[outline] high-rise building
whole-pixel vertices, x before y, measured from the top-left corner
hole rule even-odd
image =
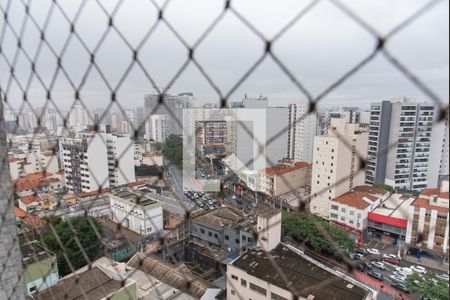
[[[80,134],[73,137],[64,137],[60,139],[60,149],[61,161],[63,165],[66,187],[70,193],[79,194],[97,191],[102,188],[109,188],[109,177],[108,166],[107,147],[104,141],[99,134]]]
[[[312,162],[314,136],[316,135],[317,117],[315,113],[309,113],[308,105],[302,104],[289,104],[289,116],[288,139],[288,150],[287,157],[296,161],[302,161],[310,163]]]
[[[69,125],[74,127],[81,126],[86,126],[91,124],[88,113],[86,109],[83,105],[79,104],[76,104],[72,106],[72,107],[69,114]]]
[[[384,101],[371,104],[371,114],[369,134],[368,161],[366,171],[366,184],[385,184],[397,188],[417,191],[432,185],[436,185],[439,174],[443,148],[444,130],[434,128],[437,111],[436,105],[429,103],[416,103],[407,99],[395,101]],[[429,166],[434,158],[438,159],[434,166]],[[428,180],[434,181],[429,183]]]
[[[122,185],[135,181],[133,150],[133,142],[128,135],[109,134],[103,133],[96,134],[90,133],[80,133],[72,137],[65,137],[60,139],[60,151],[61,159],[64,169],[65,180],[67,189],[72,193],[79,194],[93,192],[102,189]]]
[[[111,187],[123,185],[135,181],[134,158],[133,154],[134,148],[134,143],[129,135],[109,134],[104,135],[107,145],[107,151],[109,179],[109,184]]]
[[[171,134],[170,125],[170,117],[167,115],[150,115],[146,122],[145,131],[145,138],[150,141],[151,140],[162,143],[165,142],[166,138]]]
[[[193,93],[182,93],[177,95],[164,94],[163,103],[159,103],[160,98],[160,94],[151,94],[145,95],[144,101],[145,107],[145,119],[148,119],[150,115],[169,115],[169,127],[171,131],[171,134],[178,135],[183,135],[183,110],[189,108],[193,106]]]
[[[331,119],[328,134],[323,136],[316,136],[314,140],[311,185],[311,198],[310,209],[312,213],[319,215],[324,218],[329,218],[329,213],[330,201],[348,191],[356,186],[363,185],[364,181],[364,170],[361,170],[362,160],[366,160],[367,150],[368,133],[361,132],[359,124],[351,123],[347,123],[345,119]]]

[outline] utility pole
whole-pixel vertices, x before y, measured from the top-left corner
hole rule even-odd
[[[14,202],[14,195],[11,184],[8,157],[8,147],[6,138],[5,125],[3,106],[3,98],[0,94],[0,255],[2,262],[0,265],[0,299],[9,299],[20,300],[25,299],[23,284],[23,273],[21,257],[15,223]]]

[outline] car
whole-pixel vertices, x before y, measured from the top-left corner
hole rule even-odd
[[[355,252],[359,254],[365,255],[367,253],[365,249],[359,248],[361,249],[357,249]]]
[[[441,273],[443,274],[439,274],[436,276],[440,279],[447,281],[449,281],[449,275],[445,273]]]
[[[368,263],[369,262],[364,262],[363,265],[364,265],[366,269],[370,270],[374,269],[373,268],[372,264]]]
[[[396,276],[402,277],[406,279],[407,275],[408,277],[409,275],[400,271],[395,271],[392,273]]]
[[[409,292],[405,286],[405,285],[398,283],[392,283],[391,286],[392,287],[406,294],[409,294]]]
[[[404,284],[406,279],[406,278],[399,276],[393,275],[389,277],[392,282],[401,283],[399,284]]]
[[[381,252],[377,249],[373,248],[369,248],[368,250],[367,248],[367,252],[374,255],[379,255],[380,253]]]
[[[257,203],[253,203],[252,205],[253,207],[257,207],[259,205]]]
[[[364,258],[364,255],[360,253],[356,253],[354,256],[354,259],[356,259],[360,260]]]
[[[401,262],[396,259],[394,259],[387,257],[385,257],[384,260],[385,261],[395,265],[399,265],[400,263]]]
[[[242,200],[240,199],[236,199],[236,202],[241,205],[243,204]]]
[[[393,254],[383,254],[383,258],[389,258],[397,260],[398,260],[402,259],[398,256]]]
[[[406,276],[410,275],[414,272],[409,268],[405,267],[398,267],[397,269],[396,267],[396,272],[398,272],[405,275]]]
[[[376,272],[370,271],[367,274],[372,277],[381,281],[383,281],[384,277],[382,274]]]
[[[235,196],[234,194],[231,198],[234,200],[238,199],[237,198],[236,194]]]
[[[384,263],[380,262],[372,262],[372,265],[376,268],[381,270],[385,270],[387,269],[384,265]]]
[[[410,267],[411,270],[418,273],[422,274],[426,274],[427,272],[427,270],[422,266],[414,265]]]
[[[362,264],[361,264],[357,266],[357,269],[362,272],[364,272],[366,269],[364,265]]]

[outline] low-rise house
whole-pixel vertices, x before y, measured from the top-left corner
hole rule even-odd
[[[253,234],[254,228],[253,222],[244,216],[241,212],[228,208],[220,208],[199,215],[191,217],[191,239],[195,242],[209,247],[214,250],[225,250],[232,253],[240,253],[241,250],[250,249],[256,245],[256,241]]]
[[[284,194],[294,189],[305,186],[310,186],[311,180],[311,165],[305,162],[297,162],[290,160],[281,160],[276,166],[263,169],[258,172],[258,178],[260,190],[261,192],[270,197],[277,196]]]
[[[21,246],[20,249],[22,255],[23,277],[23,281],[26,293],[29,295],[33,294],[37,292],[41,292],[47,288],[54,285],[59,280],[59,276],[56,255],[50,251],[44,248],[41,244],[36,241],[31,242]]]
[[[141,193],[128,188],[123,188],[121,189],[115,190],[110,193],[110,204],[112,220],[133,231],[143,236],[147,236],[162,233],[164,229],[163,214],[163,204],[159,201]]]
[[[374,209],[383,201],[389,197],[389,192],[377,187],[367,186],[358,186],[330,201],[329,218],[331,221],[347,229],[351,234],[356,242],[361,243],[366,239],[366,231],[368,223],[368,214]]]

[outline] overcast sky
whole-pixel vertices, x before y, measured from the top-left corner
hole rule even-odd
[[[306,15],[287,31],[274,45],[274,53],[313,95],[318,95],[344,73],[370,53],[377,43],[374,37],[345,15],[329,1],[320,2]],[[391,39],[387,46],[390,51],[447,103],[449,95],[449,1],[442,1]],[[264,42],[232,14],[228,13],[195,51],[195,57],[224,95],[229,91],[264,51]],[[405,96],[425,102],[428,98],[380,54],[365,67],[323,100],[321,107],[352,105],[367,107],[371,101]],[[187,59],[187,50],[165,24],[161,23],[139,51],[139,59],[158,87],[166,87]],[[282,105],[292,102],[306,101],[305,97],[269,56],[231,96],[231,100],[240,100],[244,94],[251,96],[268,95],[272,105]],[[165,9],[164,16],[187,43],[193,45],[215,18],[223,11],[223,0],[172,0]],[[272,38],[310,2],[297,0],[234,0],[231,5],[267,38]],[[420,0],[349,0],[342,2],[384,35],[428,2]],[[114,17],[114,23],[133,48],[137,47],[157,19],[157,11],[149,0],[125,0]],[[113,89],[132,60],[132,53],[115,32],[111,31],[98,50],[95,60]],[[89,49],[93,50],[107,27],[107,17],[95,0],[86,0],[75,29]],[[174,93],[191,92],[203,102],[219,102],[219,97],[192,62],[169,90]],[[143,106],[143,94],[154,88],[136,65],[126,78],[118,92],[118,100],[124,107]],[[79,86],[90,62],[90,57],[74,36],[62,57],[62,65],[75,86]],[[96,70],[92,69],[81,91],[82,100],[89,108],[101,108],[108,104],[111,94]],[[60,53],[71,28],[59,10],[54,8],[45,36],[55,52]],[[36,70],[46,86],[50,85],[56,69],[56,58],[45,44],[36,60]],[[59,108],[64,109],[74,102],[74,90],[63,74],[59,73],[52,87],[52,95]],[[34,61],[41,33],[29,19],[22,37],[22,47]],[[11,2],[8,18],[16,33],[20,33],[24,15],[23,0],[1,1],[2,10],[6,10],[6,3]],[[17,51],[17,41],[9,27],[3,32],[5,24],[1,16],[0,26],[3,37],[1,44],[4,55],[11,63]],[[22,87],[26,87],[32,66],[21,52],[16,58],[15,74]],[[30,1],[30,13],[41,27],[51,6],[51,0]],[[35,76],[31,82],[28,93],[31,104],[36,107],[44,103],[46,92]],[[7,93],[9,102],[15,107],[20,106],[22,97],[17,84],[13,81]],[[83,1],[59,0],[69,18],[73,18]],[[10,72],[3,55],[0,59],[0,82],[2,90],[6,89]],[[110,13],[118,1],[100,1]]]

